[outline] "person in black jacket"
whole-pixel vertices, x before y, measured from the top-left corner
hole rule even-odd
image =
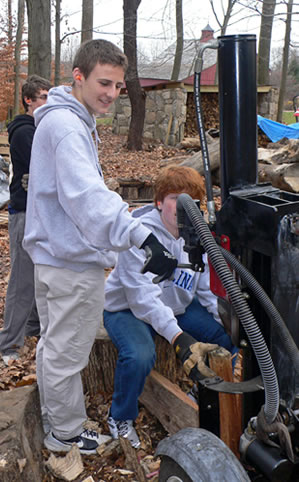
[[[24,345],[24,336],[39,335],[39,321],[35,303],[34,290],[34,266],[29,256],[22,246],[22,242],[24,234],[25,216],[27,197],[28,176],[32,143],[35,130],[33,113],[35,109],[46,103],[48,92],[52,85],[48,80],[32,74],[22,86],[22,98],[25,114],[18,115],[8,126],[8,131],[13,175],[10,187],[10,200],[8,208],[9,214],[9,231],[11,271],[6,296],[4,318],[4,327],[0,333],[0,349],[3,361],[7,365],[10,360],[18,359],[19,355],[17,349]]]

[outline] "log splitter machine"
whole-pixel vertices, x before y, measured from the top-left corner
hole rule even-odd
[[[219,377],[198,380],[200,427],[184,429],[158,443],[157,454],[161,457],[160,482],[222,482],[259,481],[292,482],[299,481],[299,222],[299,194],[282,191],[267,183],[258,183],[257,134],[256,35],[228,35],[202,45],[196,60],[194,79],[194,94],[198,127],[201,143],[207,195],[208,223],[206,223],[197,203],[188,194],[180,194],[177,203],[177,214],[180,233],[189,249],[200,247],[207,252],[210,263],[219,283],[211,282],[211,286],[218,285],[217,293],[222,313],[230,320],[230,331],[234,344],[242,348],[244,381],[237,383],[225,382]],[[215,213],[208,152],[203,123],[200,93],[200,76],[203,64],[203,54],[206,48],[218,49],[221,179],[221,209]],[[220,439],[215,396],[218,392],[243,393],[242,430],[239,446],[240,461]]]

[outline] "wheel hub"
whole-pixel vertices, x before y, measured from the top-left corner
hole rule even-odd
[[[167,480],[166,482],[184,482],[180,477],[174,476],[170,476]]]

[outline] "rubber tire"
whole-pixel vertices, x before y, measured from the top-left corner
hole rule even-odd
[[[159,474],[159,482],[167,482],[168,480],[171,476],[175,476],[181,479],[182,482],[192,482],[192,480],[186,473],[179,464],[169,457],[164,455],[161,459],[160,469]]]

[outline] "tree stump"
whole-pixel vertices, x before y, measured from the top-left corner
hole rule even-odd
[[[102,325],[99,330],[90,355],[88,366],[83,370],[82,375],[84,390],[92,396],[99,391],[109,393],[113,393],[114,374],[117,358],[117,351],[109,337],[107,332]],[[183,370],[179,361],[177,361],[173,347],[161,336],[157,335],[155,341],[157,358],[156,356],[155,370],[175,384],[179,378],[183,375]]]

